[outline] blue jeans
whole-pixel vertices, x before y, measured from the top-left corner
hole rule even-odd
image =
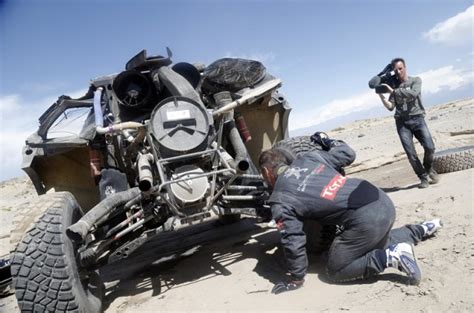
[[[426,178],[432,167],[435,148],[434,143],[423,116],[421,114],[404,119],[400,118],[396,119],[396,127],[403,147],[410,163],[417,176],[421,179]],[[421,164],[416,152],[413,140],[413,135],[420,143],[424,150],[423,164]]]

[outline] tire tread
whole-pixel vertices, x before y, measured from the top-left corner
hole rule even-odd
[[[61,213],[63,209],[70,209],[74,199],[69,192],[60,192],[44,198],[45,202],[38,201],[40,207],[29,210],[36,212],[40,210],[44,211],[35,224],[31,225],[13,252],[11,268],[13,282],[19,307],[23,311],[77,311],[81,306],[84,308],[73,287],[76,278],[73,274],[73,268],[65,253],[66,240],[65,227]]]
[[[474,167],[474,146],[467,146],[463,147],[445,150],[437,152],[435,154],[433,162],[433,167],[437,173],[447,173],[459,171],[469,169]]]

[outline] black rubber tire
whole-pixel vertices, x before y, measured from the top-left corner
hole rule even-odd
[[[474,167],[474,146],[464,146],[466,147],[455,148],[436,152],[434,156],[433,167],[437,173],[447,173],[469,169]]]
[[[311,141],[310,136],[298,136],[294,137],[291,137],[280,141],[275,144],[272,148],[283,148],[291,152],[295,158],[297,155],[308,152],[315,150],[322,150],[321,146]]]
[[[81,280],[78,266],[76,262],[76,253],[77,249],[68,238],[65,232],[66,228],[75,222],[82,216],[82,212],[74,196],[68,192],[60,192],[49,195],[48,202],[43,203],[47,208],[42,216],[37,220],[20,241],[12,254],[11,271],[18,304],[21,311],[32,311],[37,312],[49,311],[100,312],[102,308],[103,286],[97,272],[87,272],[83,269],[82,277],[87,276],[87,278]]]

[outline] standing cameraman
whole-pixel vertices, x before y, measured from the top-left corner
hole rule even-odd
[[[421,181],[418,188],[427,188],[431,182],[433,185],[439,181],[438,175],[432,167],[435,148],[432,138],[424,118],[425,111],[421,101],[421,78],[408,76],[404,59],[400,58],[395,58],[390,62],[400,83],[398,87],[394,89],[387,84],[380,84],[386,87],[390,95],[388,101],[383,94],[379,94],[381,100],[385,107],[391,111],[395,109],[394,115],[398,134],[409,161],[415,172]],[[423,165],[420,161],[416,152],[413,140],[413,135],[419,141],[424,150]]]

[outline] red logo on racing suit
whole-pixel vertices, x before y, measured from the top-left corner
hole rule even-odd
[[[315,174],[318,174],[322,172],[325,168],[325,165],[324,164],[320,164],[318,167],[313,170],[314,175]]]
[[[330,182],[324,187],[320,195],[323,198],[329,200],[333,200],[336,196],[338,191],[342,188],[345,183],[347,179],[347,178],[339,174],[335,176],[334,176]]]

